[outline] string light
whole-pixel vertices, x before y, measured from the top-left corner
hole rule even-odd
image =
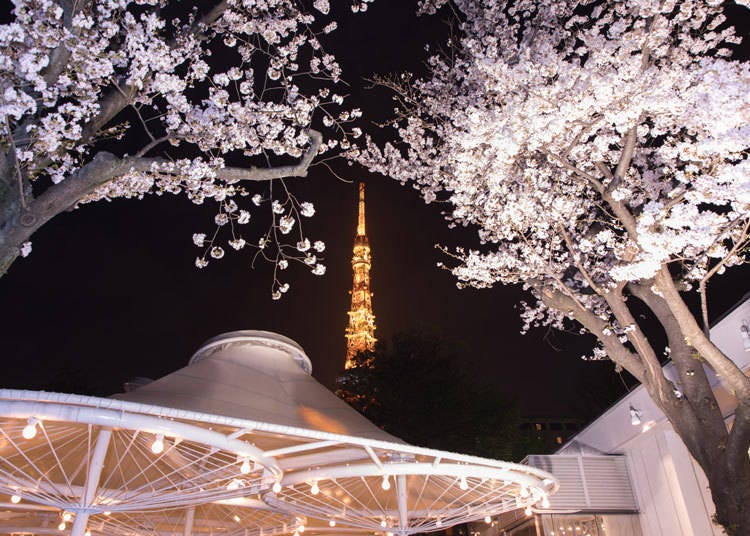
[[[272,489],[273,492],[279,494],[277,493],[281,492],[282,487],[279,481],[274,482]]]
[[[542,508],[548,508],[550,507],[550,503],[549,499],[547,495],[544,495],[542,499],[541,504]]]
[[[529,493],[530,494],[528,489],[525,485],[523,486],[522,486],[520,491],[520,495],[522,498],[526,498],[529,497]]]
[[[32,439],[36,436],[37,432],[37,428],[38,420],[31,416],[28,420],[28,424],[23,428],[22,433],[22,437],[28,440]]]
[[[484,517],[484,521],[486,524],[490,524],[492,520],[490,516],[488,515]]]
[[[328,526],[332,528],[336,526],[336,521],[334,519],[330,519],[328,524],[330,525]]]
[[[459,486],[460,489],[465,491],[466,490],[468,489],[468,484],[466,479],[463,475],[460,479]]]
[[[381,486],[383,490],[389,490],[391,486],[390,482],[389,477],[388,475],[383,475]]]
[[[382,528],[386,528],[387,526],[387,522],[385,518],[381,520],[380,525]]]
[[[234,516],[233,514],[233,520],[238,523],[242,520],[241,519],[236,513]]]
[[[530,516],[532,515],[532,511],[531,506],[527,506],[524,511],[525,516],[529,517]]]
[[[87,529],[84,534],[84,536],[92,536],[91,530]]]
[[[437,518],[436,523],[436,527],[442,527],[442,520],[441,518]]]
[[[11,503],[16,504],[20,503],[21,501],[21,496],[16,494],[13,494],[10,499]]]
[[[159,454],[163,452],[164,448],[164,434],[157,434],[154,441],[151,446],[151,449],[154,454]]]
[[[320,490],[317,480],[314,480],[311,485],[310,492],[312,495],[316,495],[318,494]]]
[[[66,524],[63,520],[58,526],[58,530],[60,531],[64,531],[66,528]]]
[[[71,521],[72,517],[72,515],[71,513],[66,511],[66,512],[63,513],[62,516],[63,521],[67,522]]]
[[[112,515],[111,514],[111,511],[105,511],[104,510],[103,515],[108,516]]]
[[[297,528],[298,532],[300,533],[304,533],[305,529],[305,525],[304,524],[300,524]]]

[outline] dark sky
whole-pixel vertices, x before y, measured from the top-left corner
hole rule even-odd
[[[307,179],[290,180],[299,198],[316,202],[317,215],[306,223],[308,236],[325,240],[327,273],[322,279],[294,267],[285,272],[292,289],[279,303],[270,299],[271,271],[264,263],[251,270],[249,254],[232,252],[202,271],[192,265],[198,249],[191,243],[191,233],[212,230],[213,208],[195,206],[182,197],[150,197],[144,200],[93,204],[59,216],[34,236],[32,256],[17,261],[0,281],[2,387],[88,389],[97,394],[111,394],[132,376],[158,377],[183,366],[202,342],[220,333],[244,328],[277,331],[298,341],[312,359],[315,377],[330,387],[344,362],[344,334],[351,282],[350,256],[356,221],[356,185],[340,181],[319,165]],[[457,289],[451,275],[434,267],[443,257],[433,244],[457,245],[473,236],[468,230],[448,231],[440,215],[441,206],[423,204],[416,192],[391,180],[339,163],[335,168],[345,179],[367,181],[368,231],[374,257],[372,275],[378,338],[386,340],[399,331],[417,328],[445,337],[463,347],[462,363],[480,383],[490,383],[519,400],[524,414],[556,416],[589,412],[619,395],[621,388],[610,363],[584,363],[579,357],[591,344],[583,337],[534,331],[522,337],[515,307],[522,295],[520,288],[504,287],[478,291]],[[361,76],[421,68],[425,41],[440,42],[448,32],[439,18],[416,19],[412,0],[377,0],[365,15],[352,16],[345,9],[330,47],[343,64],[345,78],[351,85],[351,105],[381,114],[390,107],[382,92],[362,90]],[[719,279],[713,284],[712,311],[717,316],[748,291],[747,268]]]

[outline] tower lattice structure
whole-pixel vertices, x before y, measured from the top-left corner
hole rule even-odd
[[[360,182],[359,189],[358,224],[354,241],[352,262],[353,274],[353,286],[351,292],[351,307],[348,313],[349,323],[345,333],[347,347],[345,369],[353,367],[353,358],[360,352],[373,350],[376,339],[374,335],[375,327],[375,318],[372,308],[372,294],[370,286],[371,251],[365,225],[365,185]]]

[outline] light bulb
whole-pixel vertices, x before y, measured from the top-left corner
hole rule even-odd
[[[388,475],[383,475],[383,479],[381,485],[381,486],[383,490],[389,490],[391,486],[390,482],[389,477]]]
[[[13,494],[10,499],[11,503],[16,504],[20,503],[21,499],[21,496],[16,494]]]
[[[63,521],[68,522],[72,519],[72,515],[71,513],[66,511],[66,512],[63,513],[62,517]]]
[[[66,529],[66,524],[65,522],[61,522],[58,526],[58,530],[63,531]]]
[[[526,498],[529,497],[529,491],[527,487],[526,486],[522,486],[520,491],[520,495],[522,498]]]
[[[484,521],[486,524],[490,524],[492,520],[490,519],[492,518],[488,515],[484,517]]]
[[[294,534],[294,536],[300,536],[299,532],[297,531],[295,531]]]
[[[465,491],[466,490],[468,489],[468,484],[465,477],[462,476],[460,479],[459,486],[460,489]]]
[[[319,493],[320,489],[317,481],[313,481],[312,485],[311,486],[310,491],[312,495],[316,495]]]
[[[549,498],[546,494],[545,496],[543,496],[541,503],[542,508],[549,508],[550,506]]]
[[[336,521],[334,519],[330,519],[332,520],[329,520],[329,527],[333,527],[332,528],[336,526]]]
[[[532,515],[532,511],[531,506],[527,506],[524,511],[525,516],[529,517],[530,516]]]
[[[111,514],[111,511],[105,511],[104,510],[103,515],[108,516],[112,515]]]
[[[275,493],[279,493],[281,491],[282,487],[280,483],[281,482],[276,481],[273,485],[272,487],[272,491]]]
[[[25,439],[31,439],[35,437],[37,433],[37,420],[33,417],[28,419],[28,424],[23,428],[22,433],[22,437]]]
[[[238,523],[239,523],[241,519],[237,514],[233,515],[233,520]]]
[[[381,519],[380,525],[382,528],[386,528],[387,527],[387,523],[385,519],[383,519],[382,521]]]
[[[251,465],[249,459],[245,458],[242,463],[240,467],[240,472],[243,474],[247,474],[251,472]]]
[[[92,536],[92,534],[90,530],[86,530],[84,534],[84,536]]]
[[[439,517],[436,521],[436,527],[442,527],[442,521]]]
[[[151,446],[151,449],[154,454],[159,454],[163,452],[164,448],[164,438],[163,434],[157,434],[155,439]]]
[[[304,533],[305,529],[305,526],[302,524],[300,524],[297,528],[298,532],[300,533]]]

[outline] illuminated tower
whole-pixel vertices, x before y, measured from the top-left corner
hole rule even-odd
[[[359,352],[367,350],[373,350],[376,340],[374,336],[375,326],[375,319],[372,309],[372,295],[370,285],[371,252],[365,228],[365,208],[364,183],[359,184],[359,209],[357,230],[354,241],[352,262],[353,272],[353,286],[351,292],[351,308],[348,313],[349,323],[345,333],[347,347],[345,369],[351,368],[353,357]]]

